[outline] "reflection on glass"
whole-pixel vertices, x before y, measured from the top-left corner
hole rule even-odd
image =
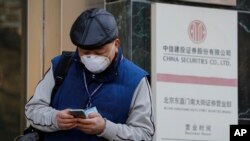
[[[106,9],[114,15],[116,19],[118,26],[119,33],[119,37],[121,41],[121,47],[123,51],[124,56],[130,60],[150,73],[150,68],[151,64],[150,59],[150,43],[151,45],[150,38],[151,34],[150,33],[150,3],[141,2],[127,1],[119,1],[116,2],[106,3]]]
[[[238,95],[239,95],[238,99],[239,103],[239,117],[240,123],[250,123],[250,78],[249,80],[250,74],[250,62],[249,64],[250,55],[249,57],[250,51],[250,41],[249,43],[250,35],[250,13],[243,13],[239,12],[238,15],[238,38],[239,62],[239,70],[238,68],[239,74],[239,91]]]
[[[20,134],[21,124],[21,117],[23,114],[20,107],[23,107],[23,101],[21,100],[24,96],[22,92],[24,88],[25,81],[20,79],[25,75],[22,74],[21,67],[23,63],[26,63],[22,60],[21,47],[21,40],[22,36],[21,29],[21,15],[22,11],[21,2],[23,0],[0,0],[0,116],[0,140],[7,141],[13,141],[14,137]]]

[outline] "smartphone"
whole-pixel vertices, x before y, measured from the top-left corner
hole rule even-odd
[[[71,109],[69,110],[70,114],[74,116],[74,117],[81,118],[87,118],[90,113],[94,113],[94,112],[98,113],[98,111],[96,107],[92,107],[84,110],[82,109]]]
[[[75,117],[76,118],[86,118],[86,117],[85,113],[83,109],[71,109],[70,108],[69,113]]]

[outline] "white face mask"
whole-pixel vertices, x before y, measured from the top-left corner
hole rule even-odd
[[[84,55],[80,57],[82,62],[89,71],[93,73],[99,73],[104,71],[111,63],[110,59],[109,61],[109,55],[110,56],[113,50],[114,46],[113,46],[108,56],[108,57],[104,56],[96,55],[92,54],[90,55]]]

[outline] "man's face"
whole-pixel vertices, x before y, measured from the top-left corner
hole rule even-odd
[[[110,43],[106,44],[99,49],[91,50],[82,49],[78,47],[79,55],[81,56],[85,55],[89,55],[93,54],[94,55],[98,55],[107,57],[112,61],[117,53],[118,53],[118,48],[120,43],[119,39],[116,39]],[[112,49],[113,47],[113,51],[111,51]]]

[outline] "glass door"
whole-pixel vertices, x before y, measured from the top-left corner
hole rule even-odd
[[[26,0],[0,0],[0,139],[4,141],[11,141],[21,132],[24,127],[24,103],[26,99],[25,89],[26,85],[26,75],[25,71],[26,61],[26,54],[25,56],[26,48],[25,41],[26,37],[25,18],[26,4]]]

